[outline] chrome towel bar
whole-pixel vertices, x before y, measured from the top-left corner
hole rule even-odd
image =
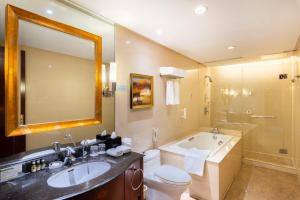
[[[268,118],[272,119],[277,118],[275,116],[271,116],[257,115],[248,115],[252,118]]]

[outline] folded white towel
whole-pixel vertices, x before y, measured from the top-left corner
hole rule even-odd
[[[184,161],[185,169],[186,171],[192,174],[203,176],[205,167],[205,162],[210,152],[209,150],[201,150],[194,148],[189,150],[188,150],[186,154],[185,155],[185,163]]]
[[[176,105],[180,104],[180,95],[179,80],[177,79],[175,79],[173,85],[174,83],[174,103],[173,101],[174,105]]]
[[[117,147],[116,148],[116,149],[123,152],[123,154],[125,154],[131,152],[131,147],[125,146],[126,145],[121,145]]]
[[[124,145],[130,147],[132,146],[132,138],[122,138],[122,145]]]
[[[107,154],[114,157],[118,157],[123,155],[123,151],[119,149],[115,148],[110,148],[112,149],[108,149],[106,152]]]
[[[171,80],[167,80],[166,85],[166,105],[176,105],[180,104],[180,95],[179,80],[177,79],[173,79]]]
[[[166,85],[166,105],[173,105],[174,103],[174,84],[173,80],[167,80]]]
[[[81,141],[81,145],[89,145],[93,144],[97,142],[96,139],[86,139],[88,140],[83,140]]]

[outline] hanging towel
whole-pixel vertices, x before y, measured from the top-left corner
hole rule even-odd
[[[166,105],[173,105],[174,103],[174,84],[173,80],[167,80],[166,85]]]
[[[177,79],[175,79],[173,85],[174,83],[174,105],[179,105],[180,103],[180,93],[179,84],[179,80]]]
[[[210,152],[209,150],[200,150],[195,148],[191,148],[193,149],[188,150],[186,154],[185,155],[185,159],[184,164],[185,170],[189,173],[201,176],[203,176],[205,167],[205,162]]]
[[[176,80],[167,80],[166,85],[166,105],[178,105],[180,103],[180,99],[179,84],[179,80],[178,80],[174,79]]]

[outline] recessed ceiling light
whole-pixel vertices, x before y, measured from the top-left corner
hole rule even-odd
[[[199,6],[195,8],[194,12],[196,13],[194,14],[201,15],[202,15],[206,12],[208,8],[207,7],[203,5],[199,5]]]
[[[231,45],[233,46],[228,46],[227,48],[228,50],[232,50],[236,48],[236,46],[235,46]]]
[[[47,14],[52,15],[53,13],[54,12],[50,9],[47,9],[46,12]]]
[[[157,35],[162,35],[163,34],[163,30],[159,29],[157,29],[156,32]]]
[[[125,42],[127,45],[131,44],[131,41],[130,40],[126,40]]]

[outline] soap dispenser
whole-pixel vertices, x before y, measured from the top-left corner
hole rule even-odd
[[[36,162],[34,160],[31,164],[31,171],[32,173],[36,172],[37,168],[36,170]]]

